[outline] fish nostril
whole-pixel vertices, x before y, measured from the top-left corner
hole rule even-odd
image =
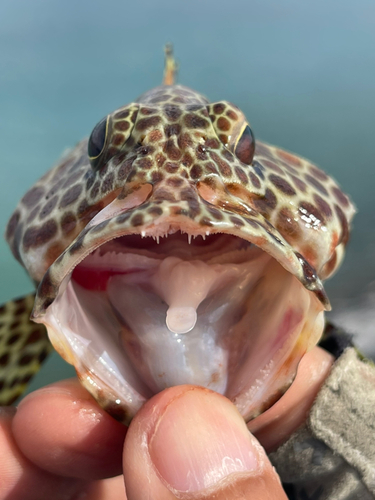
[[[149,152],[149,148],[146,142],[146,145],[144,144],[146,137],[145,135],[142,135],[139,139],[136,145],[137,149],[137,152],[143,155],[147,155]]]

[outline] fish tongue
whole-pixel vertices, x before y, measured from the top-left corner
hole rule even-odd
[[[166,325],[171,332],[178,334],[183,334],[192,330],[196,324],[197,318],[197,309],[199,305],[207,296],[212,291],[217,288],[220,280],[219,272],[217,266],[211,266],[201,261],[194,261],[188,262],[175,257],[168,257],[162,262],[152,280],[155,291],[160,295],[169,306],[166,317]]]
[[[179,334],[183,334],[188,332],[192,330],[196,324],[197,318],[196,308],[187,306],[183,307],[178,307],[174,306],[168,308],[166,319],[166,324],[169,330],[174,333]]]

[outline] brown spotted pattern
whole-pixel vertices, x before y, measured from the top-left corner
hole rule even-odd
[[[10,405],[20,396],[33,376],[39,369],[41,364],[52,349],[44,325],[31,322],[29,318],[34,304],[34,293],[23,298],[7,303],[0,308],[0,405]]]
[[[8,224],[7,238],[15,256],[26,268],[35,281],[41,281],[35,314],[40,316],[54,298],[61,280],[79,260],[102,243],[122,234],[139,233],[166,221],[182,229],[193,224],[196,231],[230,233],[249,240],[266,250],[292,273],[328,307],[320,279],[328,277],[339,265],[348,239],[350,222],[354,212],[352,204],[331,178],[308,161],[270,145],[257,142],[252,165],[243,164],[235,155],[235,146],[247,123],[242,111],[226,101],[211,104],[201,95],[183,86],[163,85],[146,93],[135,102],[112,113],[108,119],[108,135],[102,155],[104,159],[99,169],[92,169],[87,156],[87,141],[83,141],[25,195]],[[110,220],[85,227],[95,216],[112,201],[124,200],[144,183],[153,186],[148,199],[140,206],[126,210]]]

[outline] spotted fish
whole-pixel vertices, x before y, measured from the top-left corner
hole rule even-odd
[[[174,82],[175,65],[171,51],[167,51],[164,83],[142,95],[137,100],[110,113],[95,126],[89,139],[83,140],[25,194],[8,223],[6,237],[15,257],[25,268],[37,286],[34,307],[32,296],[5,305],[2,312],[3,326],[0,335],[0,387],[3,404],[16,398],[51,349],[44,327],[52,344],[65,360],[74,365],[81,382],[107,411],[126,424],[149,397],[166,387],[186,382],[206,386],[228,396],[237,406],[246,420],[254,418],[277,400],[291,383],[301,357],[318,342],[324,328],[324,311],[330,307],[322,282],[334,273],[343,258],[354,207],[332,178],[307,160],[255,139],[249,123],[240,108],[226,101],[211,103],[202,95]],[[30,312],[33,323],[24,319]]]

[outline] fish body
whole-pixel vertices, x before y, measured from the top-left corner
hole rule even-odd
[[[168,55],[166,81],[131,103],[114,111],[98,123],[88,140],[83,140],[25,194],[8,223],[6,238],[14,255],[38,286],[31,320],[46,325],[51,342],[60,354],[75,367],[81,381],[103,407],[126,424],[144,402],[155,393],[172,384],[191,383],[207,386],[230,397],[248,421],[269,407],[290,385],[302,355],[318,342],[324,326],[324,311],[330,308],[322,282],[336,271],[343,257],[354,207],[335,181],[309,161],[266,143],[257,141],[241,109],[226,101],[210,103],[204,96],[184,86],[174,84],[172,58]]]

